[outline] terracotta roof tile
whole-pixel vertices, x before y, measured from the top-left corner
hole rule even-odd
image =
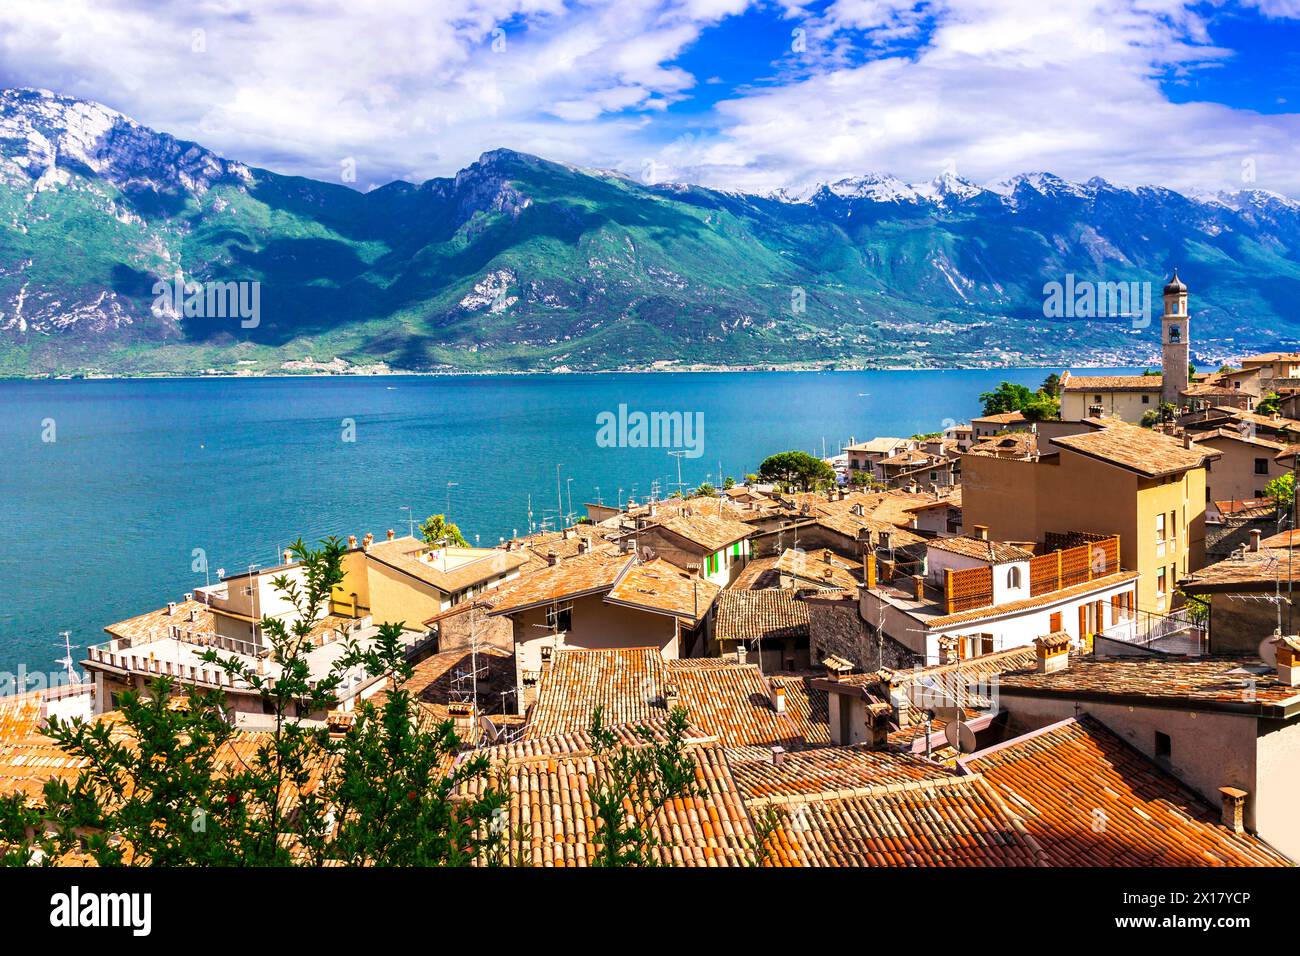
[[[1289,861],[1253,834],[1236,834],[1221,824],[1219,813],[1183,784],[1095,720],[1087,715],[1058,723],[959,760],[964,767],[981,774],[1023,822],[1054,866],[1288,866]]]
[[[1004,673],[1000,680],[1001,693],[1020,692],[1085,699],[1133,698],[1164,706],[1174,705],[1190,710],[1219,710],[1268,715],[1288,709],[1300,709],[1300,689],[1280,682],[1275,669],[1262,663],[1214,657],[1141,659],[1072,657],[1066,669],[1042,675],[1031,669]]]
[[[1206,459],[1216,457],[1218,453],[1197,448],[1185,449],[1181,441],[1151,430],[1108,420],[1107,428],[1051,439],[1051,443],[1058,447],[1104,461],[1148,477],[1157,477],[1181,473],[1190,469],[1203,466]]]
[[[608,772],[609,757],[595,753],[581,739],[547,741],[538,757],[519,756],[518,745],[476,751],[486,756],[491,769],[486,777],[461,784],[461,793],[479,793],[493,781],[502,781],[509,793],[507,829],[510,836],[510,859],[522,859],[526,865],[549,867],[590,866],[597,855],[600,824],[593,810],[592,794]],[[657,863],[676,866],[735,866],[752,862],[756,838],[753,826],[736,787],[722,748],[712,743],[688,744],[687,752],[694,762],[697,794],[669,802],[648,824],[654,839],[650,852]],[[624,740],[625,745],[636,746],[635,740]]]
[[[986,540],[966,535],[931,539],[927,544],[928,550],[937,550],[996,564],[1019,561],[1030,561],[1034,556],[1032,552],[1008,543]]]
[[[717,551],[754,533],[754,527],[733,518],[695,511],[688,515],[683,513],[655,519],[655,524],[710,551]]]
[[[194,600],[177,602],[173,612],[166,607],[127,619],[107,626],[103,629],[114,637],[128,641],[133,645],[144,643],[162,637],[170,636],[172,627],[196,635],[215,634],[214,616],[206,603]]]
[[[582,594],[601,592],[612,588],[621,575],[630,569],[635,559],[631,554],[607,554],[592,552],[544,568],[501,586],[491,596],[492,614],[504,614],[541,604]]]
[[[656,648],[628,649],[564,649],[556,651],[541,676],[541,685],[525,733],[530,738],[582,732],[589,727],[594,707],[601,705],[607,725],[625,725],[665,719],[668,707],[666,696],[670,688],[677,690],[677,705],[685,709],[692,725],[729,745],[830,743],[825,691],[814,690],[809,677],[794,675],[764,676],[757,665],[715,658],[664,661]],[[785,691],[785,714],[775,713],[772,688],[779,686]]]
[[[675,616],[690,625],[705,617],[721,590],[719,585],[683,570],[667,561],[657,558],[652,560],[635,564],[621,577],[605,598],[608,602],[625,604]]]
[[[1063,384],[1062,390],[1066,392],[1089,392],[1126,391],[1157,392],[1161,391],[1162,375],[1104,376],[1080,376],[1070,375]]]
[[[797,599],[797,589],[772,589],[751,591],[725,590],[718,597],[715,615],[715,637],[720,641],[733,641],[751,642],[763,639],[807,639],[809,635],[809,613],[807,604]]]

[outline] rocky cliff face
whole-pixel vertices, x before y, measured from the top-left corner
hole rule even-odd
[[[586,171],[504,149],[490,151],[453,177],[389,185],[369,192],[258,170],[141,125],[101,105],[41,91],[0,90],[0,371],[269,369],[289,360],[385,361],[400,368],[619,368],[674,361],[723,364],[823,363],[893,365],[1142,363],[1158,352],[1157,332],[1125,315],[1044,314],[1045,283],[1065,281],[1149,283],[1158,315],[1160,281],[1175,264],[1193,287],[1193,354],[1205,361],[1296,340],[1300,295],[1300,204],[1264,191],[1188,196],[1155,187],[1125,188],[1097,179],[1075,184],[1041,171],[985,187],[948,173],[922,184],[879,173],[760,196]],[[156,284],[259,283],[261,314],[254,325],[158,305]]]

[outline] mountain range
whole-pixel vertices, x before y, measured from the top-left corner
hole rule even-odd
[[[369,191],[257,169],[139,124],[100,104],[41,90],[0,90],[0,375],[309,370],[593,370],[676,367],[843,367],[1144,364],[1158,352],[1158,321],[1044,315],[1045,282],[1150,282],[1158,317],[1160,287],[1174,265],[1191,288],[1193,356],[1205,363],[1297,342],[1300,329],[1300,203],[1261,189],[1203,196],[1032,172],[989,188],[947,173],[919,185],[878,173],[764,196],[676,183],[645,183],[619,173],[582,169],[506,149],[493,150],[451,178],[391,183]],[[160,288],[187,288],[186,283],[256,283],[258,312],[251,322],[159,297]]]

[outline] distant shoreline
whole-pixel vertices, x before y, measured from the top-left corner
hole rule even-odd
[[[341,372],[331,371],[214,373],[210,374],[187,372],[125,373],[0,375],[0,381],[99,381],[206,380],[223,381],[249,379],[375,379],[401,377],[531,377],[573,375],[689,374],[748,373],[831,373],[992,371],[1138,368],[1159,368],[1159,362],[1120,362],[1115,363],[1081,362],[1060,364],[924,366],[837,367],[781,366],[702,366],[663,368],[528,370],[482,370],[430,371],[392,370],[381,372]]]

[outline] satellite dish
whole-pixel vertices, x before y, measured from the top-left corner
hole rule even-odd
[[[1270,636],[1262,640],[1258,648],[1258,656],[1264,663],[1270,667],[1276,666],[1276,646],[1273,642],[1276,636]]]
[[[947,724],[944,731],[946,742],[960,753],[972,753],[976,748],[976,741],[975,734],[965,722],[955,721]]]
[[[931,708],[936,718],[950,725],[960,722],[964,715],[962,710],[954,706],[934,706]]]

